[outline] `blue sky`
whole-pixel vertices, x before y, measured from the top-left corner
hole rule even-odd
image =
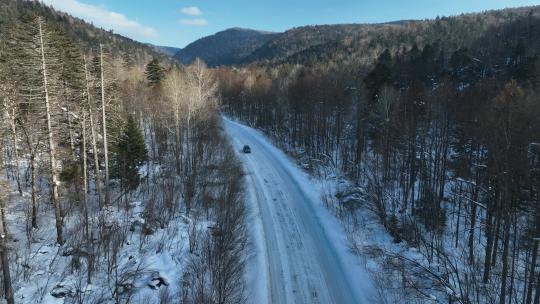
[[[410,19],[421,19],[460,14],[464,12],[475,12],[492,9],[540,4],[540,1],[522,0],[361,0],[211,0],[41,0],[45,3],[107,29],[112,29],[116,32],[137,40],[162,45],[182,47],[197,39],[231,27],[241,27],[273,31],[283,31],[292,27],[317,24],[356,23],[370,23]]]

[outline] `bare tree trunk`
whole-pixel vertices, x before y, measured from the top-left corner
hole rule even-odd
[[[514,217],[513,223],[514,227],[512,235],[513,238],[512,243],[513,247],[512,254],[512,261],[510,275],[510,282],[508,300],[509,298],[509,304],[512,304],[513,297],[514,293],[515,275],[516,263],[516,259],[519,258],[519,249],[516,241],[518,233],[517,232],[517,228],[516,217]]]
[[[476,225],[477,208],[478,190],[478,173],[477,176],[474,187],[471,205],[471,220],[470,225],[468,245],[469,249],[469,264],[473,266],[474,260],[474,240]]]
[[[482,283],[487,284],[489,280],[491,267],[491,261],[493,241],[493,207],[489,206],[488,208],[485,228],[486,232],[486,247],[484,257],[484,269]]]
[[[536,290],[533,304],[540,304],[540,275],[537,275],[537,279]]]
[[[501,215],[500,215],[496,217],[495,222],[495,230],[493,248],[491,260],[491,265],[493,268],[496,264],[499,245],[500,235],[499,237],[501,226]]]
[[[89,233],[89,229],[88,224],[89,226],[88,203],[88,194],[87,161],[86,132],[86,113],[84,113],[82,120],[82,157],[83,169],[82,167],[83,175],[83,200],[84,204],[85,226],[85,232],[88,239]]]
[[[180,123],[179,110],[175,110],[175,133],[176,131],[175,138],[175,153],[176,167],[176,171],[177,175],[181,175],[182,165],[181,155],[182,153],[182,147],[181,132]]]
[[[8,254],[7,247],[5,243],[6,239],[6,232],[4,228],[6,224],[5,222],[4,201],[4,197],[0,197],[0,206],[1,210],[0,215],[0,257],[2,269],[3,276],[4,290],[4,294],[7,304],[14,304],[14,294],[13,289],[11,283],[11,277],[9,265]],[[1,186],[4,188],[5,184]]]
[[[35,156],[33,151],[30,157],[31,182],[31,190],[32,212],[32,220],[31,218],[32,224],[32,228],[36,229],[38,228],[37,223],[37,215],[38,211],[37,200],[36,177],[36,169]]]
[[[20,164],[18,150],[18,140],[16,130],[15,120],[15,116],[13,115],[9,115],[8,113],[8,115],[10,122],[11,133],[13,142],[13,147],[15,162],[16,172],[15,174],[18,192],[22,196],[23,192],[22,191],[20,179]]]
[[[101,207],[102,201],[102,196],[103,198],[101,183],[100,169],[99,160],[99,155],[97,143],[97,131],[95,127],[95,121],[91,112],[89,115],[92,141],[92,148],[94,155],[94,164],[95,170],[94,175],[96,189],[98,196],[98,200]]]
[[[67,110],[66,112],[68,124],[69,136],[70,145],[72,160],[76,162],[75,144],[74,136],[72,128],[72,118],[70,114],[69,108],[66,104],[66,108]]]
[[[533,285],[535,274],[537,259],[538,254],[539,240],[535,239],[533,244],[533,248],[531,254],[531,260],[529,277],[529,281],[527,291],[527,295],[525,303],[530,304],[532,299],[532,293]],[[540,210],[537,210],[535,236],[536,238],[540,233]]]
[[[187,127],[186,129],[187,133],[186,140],[187,145],[186,150],[186,168],[189,172],[193,171],[192,163],[193,163],[191,159],[192,151],[191,134],[190,130],[191,126],[190,124],[191,120],[191,116],[189,111],[188,109],[187,123]]]
[[[25,139],[29,152],[29,166],[31,177],[30,183],[31,191],[31,199],[32,209],[31,218],[32,228],[37,229],[37,221],[38,205],[37,198],[36,175],[36,148],[33,146],[31,136],[26,128],[22,128]]]
[[[103,49],[103,45],[100,45],[100,67],[101,89],[102,116],[103,130],[103,142],[104,152],[105,174],[105,204],[109,204],[110,197],[109,188],[109,172],[108,149],[107,130],[106,113],[105,90],[104,86],[105,82],[104,80]]]
[[[55,217],[57,232],[57,243],[61,245],[64,243],[62,235],[62,218],[60,205],[58,200],[59,196],[58,191],[58,187],[59,183],[56,168],[56,153],[53,134],[50,104],[48,88],[47,71],[47,67],[45,59],[45,53],[41,18],[38,21],[40,41],[41,61],[42,66],[43,82],[45,97],[47,127],[49,146],[49,156],[51,175],[51,187],[52,193],[51,197],[55,212]]]
[[[96,189],[98,196],[98,202],[101,207],[102,196],[99,172],[99,161],[97,145],[97,136],[93,116],[93,111],[91,101],[88,72],[86,60],[86,56],[83,56],[85,73],[86,89],[88,108],[90,124],[92,144],[92,149],[94,154],[94,158],[95,176],[94,175]]]
[[[86,143],[87,139],[86,124],[86,114],[84,112],[82,122],[82,137],[83,171],[83,179],[84,205],[85,227],[85,232],[88,244],[88,248],[92,248],[92,238],[90,233],[89,224],[88,201],[88,178],[87,173],[88,169],[87,162],[87,148]],[[92,271],[93,267],[93,252],[88,251],[88,260],[87,283],[91,284]]]
[[[509,215],[506,215],[505,219],[504,228],[505,229],[504,234],[503,252],[502,259],[503,266],[501,276],[500,300],[500,304],[505,304],[506,300],[507,284],[507,279],[509,267],[508,266],[509,245],[510,233],[510,222]]]

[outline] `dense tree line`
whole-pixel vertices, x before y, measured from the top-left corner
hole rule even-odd
[[[406,241],[424,256],[427,266],[399,256],[400,266],[388,262],[401,272],[401,282],[406,294],[422,302],[438,291],[451,303],[540,303],[540,271],[538,267],[538,238],[540,213],[538,208],[540,119],[537,60],[540,49],[536,38],[540,27],[540,20],[530,12],[485,29],[473,41],[447,36],[449,32],[459,32],[465,30],[464,24],[452,25],[452,19],[438,19],[422,28],[431,34],[424,41],[403,46],[398,38],[388,38],[393,47],[380,49],[375,63],[352,70],[348,63],[358,59],[353,56],[342,61],[330,60],[320,57],[307,66],[286,63],[272,66],[251,66],[234,70],[223,68],[217,70],[225,112],[264,130],[279,144],[315,172],[318,166],[334,167],[362,189],[371,209],[396,242]],[[337,200],[333,207],[341,218],[351,217],[362,203]],[[483,20],[472,15],[463,18],[482,25]],[[436,34],[444,21],[451,30]],[[393,276],[384,284],[393,284],[397,278]]]

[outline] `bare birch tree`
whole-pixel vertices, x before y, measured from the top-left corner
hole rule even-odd
[[[200,115],[207,115],[211,112],[202,110],[210,110],[213,106],[217,105],[217,83],[204,62],[198,59],[187,68],[186,79],[186,96],[184,102],[184,107],[187,135],[187,139],[188,145],[187,149],[189,165],[193,168],[195,165],[194,161],[193,148],[191,141],[193,134],[192,125],[194,120],[200,118]]]
[[[109,205],[110,199],[109,186],[110,182],[109,177],[109,166],[108,143],[107,123],[106,108],[105,84],[104,61],[104,54],[103,45],[100,45],[100,74],[101,100],[102,120],[103,144],[104,154],[105,176],[105,203]]]
[[[184,96],[186,85],[184,76],[179,69],[172,69],[166,76],[163,87],[165,97],[169,103],[170,108],[172,108],[174,119],[174,127],[175,143],[174,147],[176,164],[176,171],[179,175],[182,167],[181,157],[182,149],[182,130],[181,126],[182,122],[182,113]]]

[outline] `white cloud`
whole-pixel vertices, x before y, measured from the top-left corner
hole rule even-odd
[[[76,0],[42,0],[43,3],[53,6],[56,9],[70,14],[74,16],[85,20],[105,29],[111,29],[120,34],[128,36],[135,39],[145,39],[158,37],[158,33],[154,28],[143,25],[137,21],[128,19],[125,15],[101,7],[83,3]]]
[[[193,19],[181,19],[179,22],[184,25],[200,26],[204,26],[208,24],[208,22],[206,19],[202,18],[197,18]]]
[[[199,16],[203,15],[203,13],[198,7],[194,6],[190,7],[185,7],[181,9],[181,13],[186,14],[184,15],[195,16]]]

